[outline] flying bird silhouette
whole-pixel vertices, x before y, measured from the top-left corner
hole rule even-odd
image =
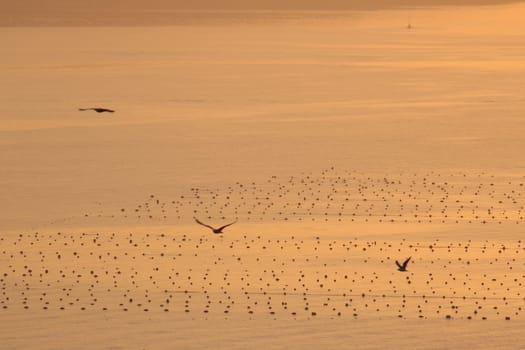
[[[104,108],[97,107],[93,108],[79,108],[79,111],[87,111],[92,110],[98,113],[108,112],[109,113],[114,113],[115,111],[110,109]]]
[[[214,234],[220,234],[224,233],[221,231],[227,227],[232,225],[237,222],[237,220],[228,224],[222,226],[217,228],[215,228],[209,225],[205,224],[194,217],[194,219],[196,222],[197,223],[208,228],[212,230]]]
[[[407,271],[406,268],[411,258],[410,256],[409,258],[404,261],[403,264],[401,264],[396,260],[395,262],[398,268],[398,271],[402,271],[403,272]]]

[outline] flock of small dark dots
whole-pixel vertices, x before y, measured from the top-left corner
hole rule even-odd
[[[0,239],[2,265],[0,307],[7,309],[111,310],[152,312],[157,311],[209,316],[243,314],[253,317],[264,314],[274,317],[397,317],[485,319],[496,318],[520,318],[524,299],[522,292],[524,246],[521,242],[475,241],[452,242],[434,241],[409,242],[405,240],[375,241],[328,239],[319,236],[271,236],[242,234],[242,223],[309,222],[433,225],[494,225],[523,223],[523,196],[525,177],[492,175],[485,173],[441,173],[432,171],[381,175],[339,170],[332,167],[319,173],[307,173],[286,177],[272,176],[261,182],[238,182],[221,188],[195,187],[169,199],[153,194],[134,206],[121,206],[112,211],[99,202],[98,209],[78,216],[89,222],[102,218],[121,223],[161,222],[173,225],[193,223],[194,216],[216,223],[234,219],[239,221],[224,235],[215,236],[195,225],[195,234],[168,233],[27,233]],[[403,260],[408,256],[413,256],[406,273],[396,271],[394,260]],[[72,217],[53,221],[52,225],[79,219]]]
[[[523,291],[523,257],[525,246],[519,241],[505,243],[488,241],[444,242],[437,240],[430,242],[409,242],[405,240],[367,241],[361,239],[325,240],[318,236],[298,238],[294,236],[276,238],[242,235],[236,237],[211,235],[114,233],[110,234],[71,234],[65,233],[43,234],[35,233],[0,238],[0,258],[3,262],[0,279],[0,307],[4,309],[50,310],[170,312],[204,317],[242,315],[249,317],[295,318],[326,317],[374,318],[393,317],[405,318],[515,319],[523,317],[521,312],[525,302]],[[412,255],[407,273],[397,272],[393,261]]]
[[[118,220],[158,221],[172,223],[191,221],[194,216],[207,220],[229,220],[235,218],[242,222],[272,222],[281,221],[314,222],[412,223],[455,224],[524,224],[524,189],[525,177],[508,177],[485,174],[450,173],[444,174],[430,171],[425,173],[404,173],[372,176],[354,171],[340,171],[332,167],[318,174],[308,173],[284,178],[273,176],[262,182],[239,182],[221,189],[205,188],[192,188],[176,197],[169,199],[153,194],[143,201],[130,208],[123,206],[112,212],[103,211],[84,213],[85,218],[109,217]]]

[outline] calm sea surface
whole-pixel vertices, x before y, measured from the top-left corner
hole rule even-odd
[[[150,193],[174,193],[198,184],[228,185],[238,180],[256,180],[273,175],[290,174],[332,166],[369,172],[385,172],[423,169],[485,171],[496,173],[523,173],[525,90],[525,8],[521,5],[496,7],[473,7],[382,11],[303,13],[159,13],[159,26],[141,26],[138,18],[128,27],[110,25],[118,21],[107,18],[107,26],[72,26],[0,27],[2,84],[0,98],[0,196],[2,200],[1,227],[24,227],[35,218],[66,217],[98,202],[126,201]],[[114,115],[78,111],[78,107],[100,107],[115,108]]]

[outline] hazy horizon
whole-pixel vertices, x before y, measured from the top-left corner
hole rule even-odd
[[[186,11],[222,12],[255,11],[370,11],[403,9],[414,10],[418,8],[449,6],[458,7],[488,5],[502,5],[523,2],[512,0],[465,0],[461,1],[445,0],[380,0],[376,1],[340,0],[330,0],[326,1],[312,0],[308,1],[292,0],[284,1],[274,0],[245,2],[237,0],[225,0],[221,1],[201,0],[189,2],[178,0],[173,1],[163,0],[153,0],[149,1],[139,0],[124,1],[120,0],[105,1],[101,0],[79,3],[60,0],[52,0],[44,2],[33,0],[24,0],[0,4],[0,27],[19,26],[108,26],[169,25],[206,20],[214,20],[213,16],[207,17],[186,17],[182,15]],[[227,22],[233,19],[220,17],[218,18]]]
[[[523,2],[518,0],[463,0],[459,1],[449,0],[377,0],[373,1],[351,0],[308,0],[304,1],[294,0],[281,1],[277,0],[256,1],[224,0],[220,1],[208,0],[185,1],[179,0],[170,1],[166,0],[131,0],[127,1],[119,0],[106,1],[102,0],[96,0],[81,3],[61,0],[50,0],[45,2],[34,0],[23,0],[14,2],[2,4],[0,8],[3,12],[16,11],[48,11],[71,10],[106,10],[110,9],[123,10],[155,10],[159,9],[168,10],[188,9],[237,10],[322,10],[378,9],[400,7],[420,7],[450,5],[455,6],[482,5],[499,5],[511,3]]]

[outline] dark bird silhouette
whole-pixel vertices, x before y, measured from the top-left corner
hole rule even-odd
[[[208,228],[212,230],[214,234],[222,234],[223,229],[224,229],[229,226],[232,225],[237,222],[237,220],[228,224],[222,226],[217,228],[215,228],[209,225],[203,223],[196,218],[194,216],[194,218],[196,222],[197,223]]]
[[[115,111],[110,109],[104,108],[97,107],[93,108],[79,108],[79,111],[87,111],[92,110],[98,113],[108,112],[109,113],[114,113]]]
[[[404,261],[403,264],[401,264],[396,260],[395,262],[398,267],[398,271],[402,271],[403,272],[407,271],[406,268],[411,258],[410,256],[409,258]]]

